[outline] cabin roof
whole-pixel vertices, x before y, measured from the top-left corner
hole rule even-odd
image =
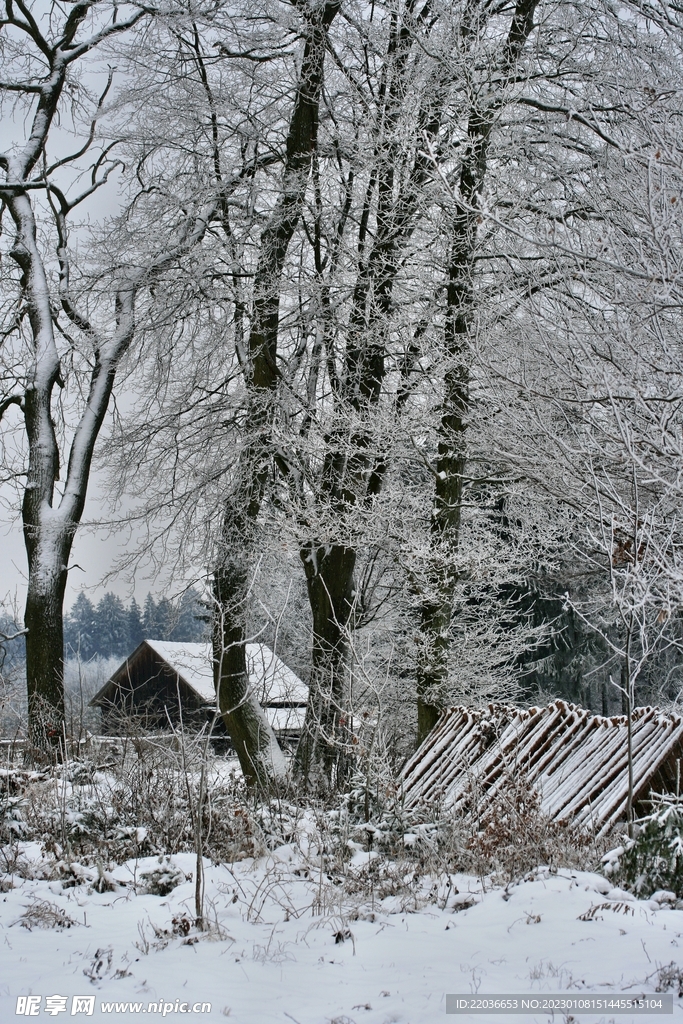
[[[540,796],[541,810],[555,821],[570,820],[576,824],[597,827],[602,833],[625,817],[628,792],[627,718],[623,716],[606,718],[558,700],[546,707],[523,709],[502,705],[489,705],[488,709],[452,708],[444,711],[429,735],[402,770],[402,788],[407,807],[435,804],[466,813],[472,806],[477,792],[479,813],[500,792],[510,774],[519,778],[521,773]],[[675,777],[675,760],[683,756],[683,718],[649,707],[635,709],[632,719],[634,801],[647,799],[651,789],[661,789]]]
[[[211,704],[215,704],[215,691],[213,677],[213,657],[211,643],[180,643],[147,639],[121,664],[91,701],[91,705],[98,705],[109,699],[112,689],[128,677],[142,651],[147,647],[204,701]],[[262,705],[279,706],[290,704],[304,706],[308,699],[308,687],[266,644],[246,644],[246,657],[250,683]]]

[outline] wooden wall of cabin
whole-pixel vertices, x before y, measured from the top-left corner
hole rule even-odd
[[[129,660],[127,668],[119,673],[111,700],[102,706],[102,731],[110,735],[128,731],[131,727],[155,730],[169,730],[171,723],[174,727],[180,724],[181,712],[184,726],[192,730],[201,727],[207,718],[203,703],[169,666],[162,662],[151,648],[144,646],[133,659]]]

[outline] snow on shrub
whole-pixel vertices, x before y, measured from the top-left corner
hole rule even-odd
[[[162,896],[166,896],[179,885],[186,881],[186,875],[173,862],[169,856],[163,857],[159,856],[158,860],[159,866],[147,871],[141,872],[139,876],[140,883],[137,891],[147,894]]]
[[[652,813],[637,821],[637,833],[634,839],[626,839],[623,845],[611,851],[602,858],[603,873],[618,884],[642,897],[648,897],[659,891],[673,892],[679,899],[683,898],[683,797],[660,795],[654,798]]]

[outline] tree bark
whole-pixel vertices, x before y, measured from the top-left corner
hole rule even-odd
[[[287,773],[284,757],[265,713],[250,686],[246,661],[245,630],[240,611],[240,605],[249,586],[248,567],[245,561],[234,562],[229,566],[223,565],[214,575],[214,591],[220,616],[215,627],[214,650],[218,707],[230,736],[248,785],[265,793],[285,785]]]
[[[422,148],[424,139],[435,140],[441,125],[446,88],[429,95],[417,115],[414,130],[418,142],[412,164],[405,166],[410,147],[400,145],[394,135],[410,91],[410,54],[415,42],[415,28],[430,9],[427,3],[419,17],[414,14],[415,4],[409,4],[404,25],[393,15],[376,119],[382,128],[365,194],[357,241],[358,263],[349,321],[343,369],[333,390],[339,423],[325,436],[326,451],[319,486],[319,499],[323,508],[337,517],[343,537],[326,544],[314,536],[299,551],[305,572],[313,625],[311,697],[303,735],[297,753],[297,768],[309,785],[328,786],[341,783],[348,767],[346,762],[348,713],[346,687],[348,635],[353,626],[358,603],[354,575],[357,559],[356,541],[346,526],[355,508],[367,507],[382,490],[387,469],[385,458],[372,450],[372,419],[382,395],[385,377],[385,359],[393,292],[405,246],[414,231],[422,189],[433,173],[431,161]],[[376,230],[370,243],[368,227],[374,205]],[[327,339],[334,333],[325,322],[322,333]],[[349,433],[349,419],[356,425]]]
[[[214,656],[219,705],[248,783],[264,791],[282,786],[284,761],[275,736],[248,682],[245,651],[250,580],[258,542],[258,519],[273,458],[270,441],[280,376],[277,364],[281,280],[288,249],[302,213],[313,155],[317,142],[318,113],[328,32],[342,0],[336,0],[305,14],[305,42],[294,105],[288,131],[281,194],[261,236],[261,252],[254,283],[254,296],[246,376],[248,399],[245,432],[247,440],[239,458],[235,482],[224,509],[220,546],[214,578],[216,613],[214,633]]]
[[[485,181],[490,140],[496,117],[504,101],[503,91],[512,79],[519,59],[532,29],[537,0],[518,0],[498,67],[492,66],[490,78],[499,78],[494,101],[481,108],[475,96],[468,118],[468,146],[462,161],[451,232],[444,341],[446,365],[436,464],[434,500],[431,521],[431,598],[422,602],[421,627],[424,656],[417,675],[417,742],[422,742],[433,727],[448,697],[447,689],[453,601],[458,578],[455,562],[460,540],[463,484],[466,461],[466,427],[470,403],[469,336],[474,316],[474,289],[473,276],[478,217],[479,197]],[[490,94],[490,81],[482,91]]]
[[[24,616],[26,630],[26,668],[29,720],[29,736],[33,746],[45,750],[58,744],[63,737],[64,718],[63,669],[63,601],[67,574],[65,569],[66,559],[65,550],[70,544],[58,543],[56,552],[46,552],[43,545],[27,540],[27,550],[33,549],[29,559],[29,581]]]
[[[448,661],[451,643],[451,620],[453,600],[458,577],[454,564],[460,537],[463,482],[466,458],[465,451],[466,417],[469,405],[469,369],[467,361],[467,337],[472,310],[471,256],[474,241],[472,237],[474,220],[463,210],[456,219],[449,271],[445,333],[446,357],[450,363],[444,378],[444,397],[440,423],[435,482],[434,503],[431,520],[431,599],[422,602],[421,621],[423,659],[417,671],[417,741],[422,742],[434,726],[447,699]]]
[[[347,773],[345,680],[347,653],[347,628],[354,605],[354,573],[356,561],[356,549],[339,545],[316,547],[312,544],[301,550],[312,620],[312,664],[309,700],[304,731],[297,750],[297,767],[306,787],[341,783]]]

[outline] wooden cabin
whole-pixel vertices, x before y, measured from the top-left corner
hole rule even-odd
[[[101,709],[103,734],[118,735],[130,726],[131,718],[140,729],[166,731],[178,725],[181,718],[186,729],[196,729],[213,718],[216,708],[212,651],[210,643],[178,643],[148,639],[143,641],[113,674],[91,701],[90,705]],[[246,659],[250,685],[256,694],[280,740],[294,742],[302,731],[309,689],[266,644],[246,644]],[[226,735],[222,718],[217,718],[213,732],[217,737]]]

